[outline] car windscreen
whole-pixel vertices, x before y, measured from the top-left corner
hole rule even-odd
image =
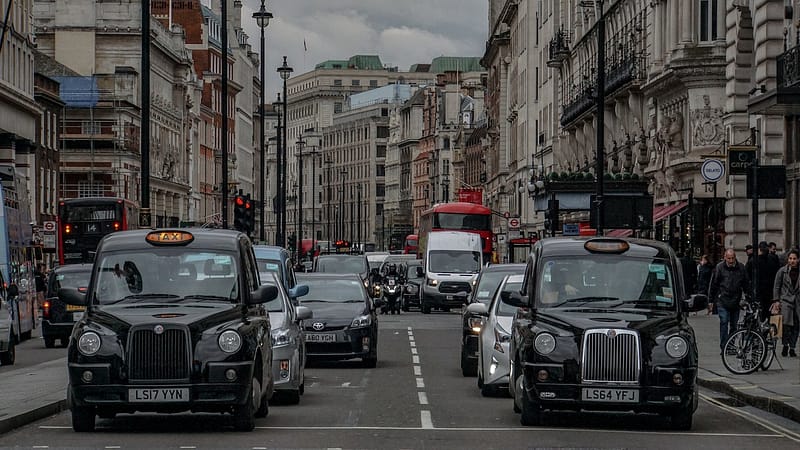
[[[498,299],[495,304],[495,316],[513,317],[516,313],[518,308],[514,306],[509,305],[502,301]],[[503,287],[503,292],[519,292],[521,288],[522,284],[521,282],[507,282]]]
[[[444,273],[477,273],[480,269],[481,261],[482,261],[480,252],[472,252],[460,250],[431,250],[428,255],[428,271]]]
[[[567,307],[571,308],[583,306],[617,308],[629,307],[657,309],[673,309],[675,302],[675,287],[673,274],[668,260],[653,258],[632,258],[619,255],[598,255],[598,256],[543,258],[536,285],[536,304],[538,308]]]
[[[50,282],[48,288],[47,296],[56,296],[60,288],[67,288],[85,290],[88,286],[91,275],[91,269],[89,268],[85,271],[66,271],[54,273],[50,278]]]
[[[106,304],[133,302],[148,302],[165,303],[185,301],[235,301],[239,299],[238,267],[236,255],[226,252],[162,247],[136,251],[112,252],[99,255],[95,265],[95,280],[93,284],[92,301],[101,305]]]
[[[359,274],[368,272],[366,263],[363,257],[325,258],[320,257],[317,262],[317,272],[328,273],[337,273],[341,274],[352,273]]]
[[[489,271],[481,274],[475,292],[474,299],[482,303],[487,304],[491,301],[497,289],[503,280],[510,272],[496,271]]]
[[[365,296],[363,284],[358,280],[350,278],[346,279],[335,279],[326,277],[322,278],[314,277],[305,277],[299,276],[298,281],[309,286],[309,293],[301,299],[303,304],[317,302],[347,303],[365,302]]]

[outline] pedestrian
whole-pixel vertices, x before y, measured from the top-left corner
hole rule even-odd
[[[757,256],[747,262],[745,266],[750,280],[757,283],[758,289],[758,303],[761,310],[761,317],[769,317],[769,311],[773,298],[773,288],[776,275],[780,264],[769,255],[769,247],[767,242],[763,241],[758,244],[758,252]],[[758,269],[758,279],[756,280],[754,271],[756,264]]]
[[[773,262],[778,268],[786,263],[782,262],[780,257],[777,251],[777,244],[774,242],[770,242],[768,243],[769,249],[769,255]]]
[[[37,263],[34,272],[34,277],[36,293],[36,304],[34,310],[38,315],[39,308],[44,304],[46,287],[46,283],[45,264],[41,263]]]
[[[750,291],[750,281],[745,266],[736,259],[735,251],[731,248],[726,248],[723,260],[714,268],[709,287],[709,311],[715,303],[720,321],[720,343],[721,355],[728,337],[736,330],[739,317],[740,307],[740,302],[743,296],[747,296]]]
[[[800,291],[800,251],[793,249],[787,253],[787,265],[780,268],[774,280],[773,298],[779,307],[773,306],[773,310],[779,310],[782,317],[782,342],[783,346],[781,354],[784,357],[789,356],[796,357],[796,347],[800,325],[800,319],[798,315],[798,306]]]
[[[753,252],[754,254],[753,247],[751,244],[747,244],[745,247],[745,251],[747,258],[747,262],[749,262],[753,257]]]
[[[714,267],[710,261],[707,254],[701,256],[700,262],[697,268],[697,293],[708,295],[708,291],[711,278]]]
[[[681,252],[677,255],[681,264],[683,277],[684,281],[684,285],[686,292],[695,292],[697,285],[697,280],[698,276],[697,271],[697,265],[690,256]]]

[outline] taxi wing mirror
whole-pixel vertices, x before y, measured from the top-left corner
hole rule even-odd
[[[57,295],[59,299],[69,305],[78,306],[86,306],[86,295],[82,293],[78,289],[72,288],[62,288],[58,290]]]
[[[685,309],[689,312],[695,312],[703,310],[708,307],[708,299],[707,295],[703,294],[693,294],[684,302],[686,307]]]
[[[467,306],[467,312],[473,315],[482,316],[489,316],[488,309],[486,304],[480,302],[476,302],[471,304]]]
[[[527,296],[523,296],[521,292],[515,291],[502,291],[500,294],[502,302],[511,306],[518,307],[529,307]]]
[[[278,294],[278,288],[273,285],[262,285],[255,290],[251,292],[250,298],[248,304],[250,305],[254,305],[266,303],[276,298]]]
[[[7,287],[6,293],[7,291],[7,297],[9,300],[19,295],[19,289],[17,285],[16,284],[12,284]]]
[[[297,320],[300,321],[309,319],[313,318],[313,312],[310,308],[303,306],[297,306],[296,308]]]
[[[289,296],[293,298],[296,298],[304,296],[308,294],[309,293],[309,289],[308,285],[300,284],[299,284],[289,290]]]

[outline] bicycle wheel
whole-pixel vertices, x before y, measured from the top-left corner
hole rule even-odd
[[[731,372],[735,374],[748,374],[757,371],[766,356],[766,344],[762,336],[752,330],[746,329],[734,332],[725,343],[724,349],[722,357],[724,366]]]
[[[775,356],[775,349],[777,345],[777,328],[775,324],[769,324],[769,330],[765,336],[766,350],[766,354],[764,360],[760,366],[761,370],[767,371],[774,360]]]

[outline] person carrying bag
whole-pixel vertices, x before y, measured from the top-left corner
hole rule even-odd
[[[783,345],[781,356],[797,357],[796,348],[800,326],[800,320],[798,316],[798,297],[800,297],[800,251],[792,249],[787,255],[787,264],[779,269],[774,282],[773,297],[774,301],[770,308],[772,314],[779,314],[780,320],[779,330]]]

